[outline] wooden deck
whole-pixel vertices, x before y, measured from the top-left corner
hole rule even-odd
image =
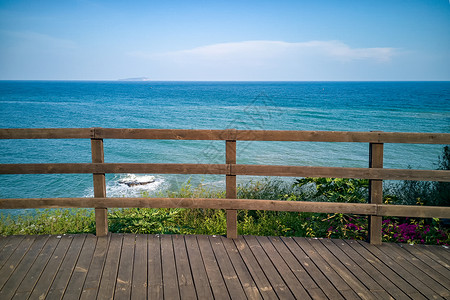
[[[145,235],[124,234],[110,234],[104,238],[91,235],[35,236],[18,236],[0,237],[0,299],[198,299],[391,299],[450,299],[450,250],[439,246],[417,246],[390,244],[375,246],[362,242],[342,240],[247,236],[232,240],[219,236]]]

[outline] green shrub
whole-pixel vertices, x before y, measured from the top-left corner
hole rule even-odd
[[[408,181],[406,180],[396,184],[390,184],[386,189],[387,193],[392,194],[394,197],[391,202],[392,204],[409,205],[445,206],[450,206],[450,183],[448,182],[413,181]],[[449,146],[445,146],[439,159],[439,163],[438,170],[450,170],[450,150]]]
[[[175,219],[177,215],[181,212],[181,209],[164,209],[142,208],[128,208],[126,209],[114,209],[108,214],[109,224],[109,229],[111,232],[142,233],[180,233],[176,225],[177,223]]]
[[[28,214],[14,217],[2,215],[0,221],[0,235],[22,235],[43,234],[88,233],[95,233],[95,218],[93,209],[46,209],[44,210],[36,210],[34,214]]]
[[[321,178],[305,177],[307,178],[297,179],[294,185],[301,187],[308,186],[316,190],[312,195],[312,200],[317,201],[342,202],[353,203],[362,203],[367,202],[369,181],[364,179],[331,178]]]

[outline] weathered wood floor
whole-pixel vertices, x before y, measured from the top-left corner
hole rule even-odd
[[[362,242],[338,240],[246,236],[233,240],[218,236],[202,236],[113,234],[99,239],[92,235],[38,236],[12,236],[0,238],[0,299],[160,299],[247,299],[390,299],[450,299],[450,250],[437,246],[417,246],[390,244],[375,246]]]

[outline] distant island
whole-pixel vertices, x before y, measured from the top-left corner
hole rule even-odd
[[[135,77],[137,78],[132,78],[118,79],[118,81],[150,81],[150,79],[146,77]]]

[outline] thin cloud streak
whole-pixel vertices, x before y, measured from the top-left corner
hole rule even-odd
[[[326,78],[354,78],[348,76],[353,70],[372,68],[378,66],[384,68],[390,66],[393,57],[400,54],[397,49],[388,47],[366,48],[353,48],[341,41],[321,41],[298,42],[294,43],[280,41],[249,41],[213,44],[184,50],[161,53],[131,52],[127,54],[136,60],[140,61],[151,70],[158,70],[162,78],[169,78],[203,80],[226,80],[230,79],[243,80],[286,80],[290,78],[294,80],[302,80]]]
[[[363,48],[353,48],[346,44],[340,41],[318,41],[298,42],[294,43],[279,41],[242,41],[244,42],[223,43],[208,45],[185,50],[156,54],[147,54],[143,52],[134,52],[132,56],[149,57],[154,57],[175,59],[184,58],[184,57],[208,60],[220,60],[233,58],[237,59],[250,57],[254,59],[267,58],[278,58],[286,55],[299,57],[312,55],[319,56],[324,56],[341,61],[366,60],[370,60],[380,62],[388,62],[396,53],[396,49],[389,47]]]

